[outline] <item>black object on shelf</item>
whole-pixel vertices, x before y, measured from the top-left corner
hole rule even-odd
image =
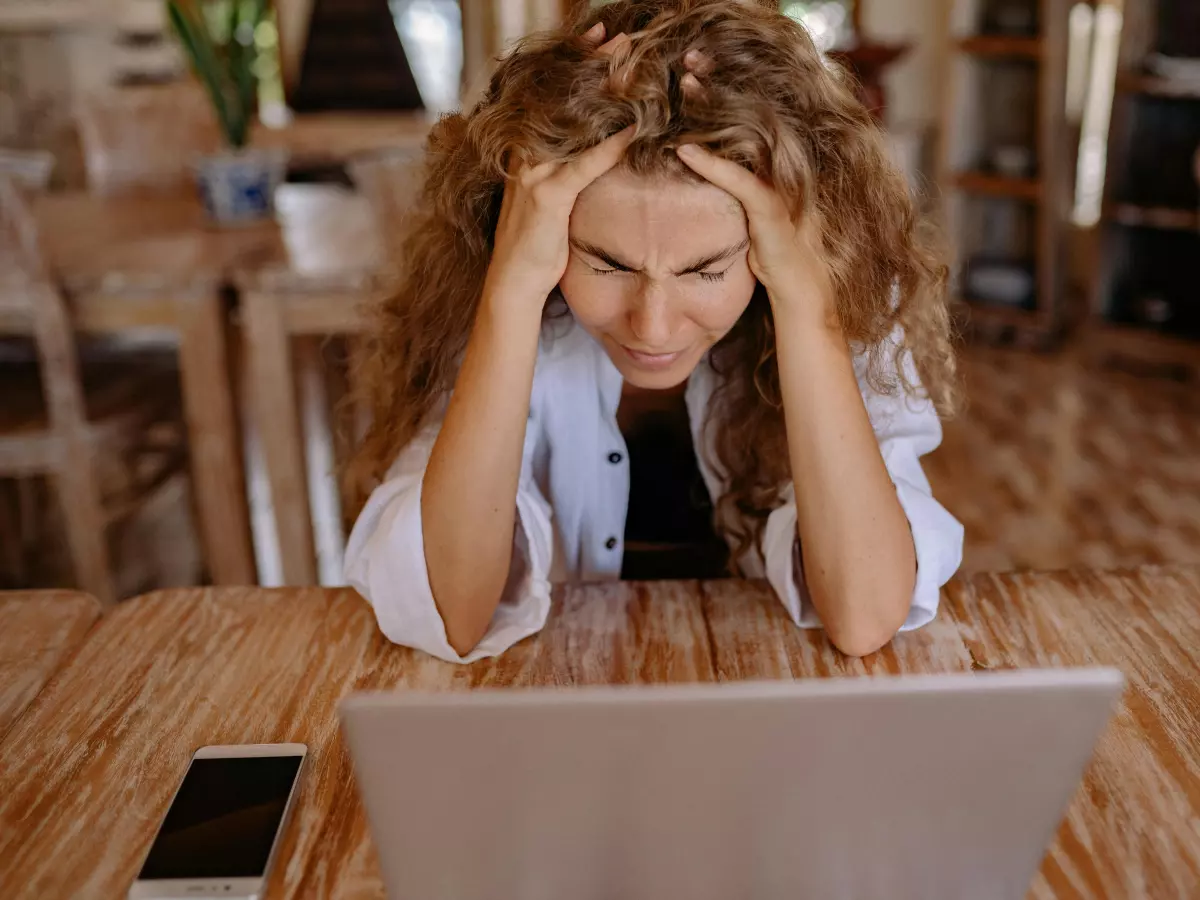
[[[1039,14],[1037,0],[992,0],[984,8],[982,28],[985,33],[1001,36],[1012,36],[1033,37],[1039,33]]]
[[[1193,0],[1158,0],[1158,28],[1156,46],[1157,51],[1167,56],[1180,57],[1200,57],[1200,4]]]
[[[1111,322],[1141,326],[1185,338],[1200,338],[1200,232],[1168,231],[1140,228],[1125,228],[1120,264],[1115,276],[1107,316]]]
[[[1139,95],[1129,98],[1127,157],[1116,186],[1119,202],[1145,207],[1196,208],[1200,203],[1200,194],[1194,170],[1194,157],[1200,142],[1200,104],[1193,100]]]

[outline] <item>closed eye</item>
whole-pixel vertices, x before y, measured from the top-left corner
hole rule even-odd
[[[723,281],[728,270],[724,270],[719,272],[703,272],[703,271],[695,273],[699,275],[705,282],[718,282]]]

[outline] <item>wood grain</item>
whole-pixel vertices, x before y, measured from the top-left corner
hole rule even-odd
[[[1134,897],[1195,897],[1200,891],[1200,656],[1200,570],[1147,568],[1114,574],[1064,573],[1050,577],[1028,574],[980,576],[968,583],[951,585],[943,611],[958,625],[972,657],[984,668],[1112,665],[1123,670],[1129,686],[1033,888],[1036,898]]]
[[[244,356],[249,373],[250,403],[266,461],[276,538],[279,544],[283,584],[299,586],[317,584],[317,564],[299,409],[288,336],[282,324],[282,308],[272,295],[251,291],[242,295]]]
[[[253,584],[257,581],[239,440],[239,429],[234,402],[228,336],[228,322],[222,293],[214,288],[177,292],[176,312],[182,392],[189,439],[189,454],[200,535],[210,575],[217,584]]]
[[[579,586],[558,590],[546,630],[495,659],[460,668],[389,644],[378,632],[366,602],[347,589],[199,589],[159,593],[124,604],[100,623],[84,646],[0,743],[0,896],[117,897],[131,881],[192,750],[205,743],[294,740],[309,743],[313,762],[268,897],[383,897],[376,859],[335,720],[336,703],[350,691],[375,688],[457,691],[493,687],[810,677],[1105,663],[1124,669],[1132,689],[1102,745],[1034,888],[1034,897],[1191,897],[1200,881],[1200,633],[1200,569],[1149,569],[1122,573],[983,576],[950,586],[938,621],[862,662],[842,658],[819,633],[794,629],[765,585],[733,581]],[[105,842],[88,840],[103,829]]]
[[[4,736],[47,683],[81,643],[101,613],[100,601],[90,595],[71,591],[0,592],[0,740]]]

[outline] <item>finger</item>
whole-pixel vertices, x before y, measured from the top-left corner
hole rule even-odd
[[[704,89],[697,77],[690,72],[683,76],[680,83],[683,94],[691,100],[702,99],[705,95]]]
[[[582,39],[587,43],[594,46],[598,46],[603,42],[606,32],[605,26],[603,22],[598,22],[589,29],[582,35]]]
[[[685,54],[683,59],[685,69],[689,72],[693,74],[698,78],[702,78],[710,74],[715,69],[715,64],[712,59],[700,51],[695,49],[690,49]]]
[[[746,210],[748,215],[756,213],[763,214],[770,211],[774,195],[770,188],[755,175],[739,164],[719,157],[694,144],[684,144],[676,148],[677,154],[683,162],[703,178],[724,190],[738,200]]]
[[[527,183],[539,181],[551,175],[559,168],[560,164],[556,161],[547,161],[539,163],[530,159],[525,151],[519,148],[510,152],[506,170],[509,180],[517,180]]]
[[[597,48],[597,53],[604,56],[613,57],[621,50],[632,44],[632,40],[627,33],[621,33]]]
[[[562,167],[556,176],[571,190],[577,194],[593,181],[614,167],[620,160],[635,136],[635,126],[630,126],[602,141]]]

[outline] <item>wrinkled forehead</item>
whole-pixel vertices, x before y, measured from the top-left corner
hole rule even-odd
[[[724,191],[707,182],[671,177],[637,175],[623,169],[614,169],[592,183],[577,198],[571,220],[572,237],[604,243],[605,249],[635,249],[640,240],[668,241],[684,246],[698,242],[705,245],[724,240],[735,243],[747,237],[746,218],[740,203]]]

